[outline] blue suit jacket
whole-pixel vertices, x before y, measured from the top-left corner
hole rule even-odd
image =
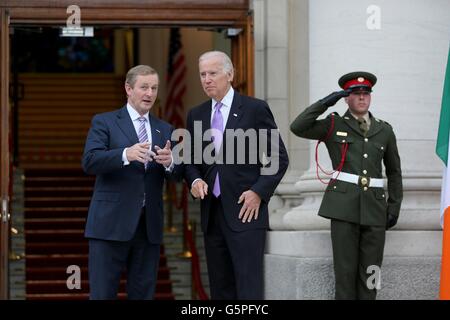
[[[85,233],[86,237],[106,240],[127,241],[133,237],[139,220],[145,194],[145,209],[148,238],[151,243],[157,244],[162,242],[164,215],[162,195],[165,177],[180,177],[182,168],[177,164],[169,174],[164,167],[154,161],[150,162],[146,170],[142,163],[135,161],[124,167],[122,160],[123,149],[138,143],[138,138],[131,119],[125,106],[118,110],[100,114],[94,116],[86,141],[82,162],[83,169],[88,174],[97,175],[94,190],[89,209]],[[167,140],[170,140],[173,127],[167,123],[149,115],[152,137],[152,148],[157,145],[163,148]]]

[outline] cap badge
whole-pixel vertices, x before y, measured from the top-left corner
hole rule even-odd
[[[365,79],[362,77],[358,77],[357,81],[361,83],[364,82]]]

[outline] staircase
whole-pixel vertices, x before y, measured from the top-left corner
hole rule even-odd
[[[88,299],[89,288],[87,267],[88,263],[88,241],[83,237],[85,221],[95,178],[86,176],[80,169],[26,169],[24,173],[25,177],[25,217],[24,221],[25,237],[26,279],[26,300],[77,300]],[[161,252],[155,299],[175,299],[172,290],[172,285],[163,246]],[[79,266],[81,271],[81,289],[68,289],[66,285],[67,278],[71,275],[66,272],[69,265]],[[120,286],[119,298],[126,298],[124,277]]]
[[[19,75],[19,82],[23,87],[23,95],[18,105],[18,113],[19,119],[18,123],[19,135],[18,140],[19,162],[21,168],[79,168],[85,140],[93,115],[103,112],[115,110],[123,106],[126,101],[123,85],[124,77],[113,74],[39,74],[25,73]]]

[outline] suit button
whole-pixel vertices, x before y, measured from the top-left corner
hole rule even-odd
[[[381,150],[384,150],[384,147],[381,147]]]
[[[338,187],[335,186],[332,188],[336,189]]]
[[[367,174],[367,170],[363,170],[363,174],[366,175]]]
[[[368,187],[364,187],[364,191],[367,191],[368,189]]]
[[[365,138],[364,141],[367,142],[368,142],[368,138]]]
[[[363,157],[367,159],[368,158],[368,154],[364,154]]]

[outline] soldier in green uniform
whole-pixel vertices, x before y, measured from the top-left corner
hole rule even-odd
[[[319,211],[320,216],[331,219],[331,234],[335,279],[335,299],[376,299],[376,293],[372,279],[379,279],[379,274],[374,274],[381,268],[385,239],[385,230],[394,226],[397,221],[403,196],[401,166],[394,132],[390,124],[373,116],[368,110],[370,105],[372,88],[377,80],[374,74],[366,72],[352,72],[341,77],[338,82],[342,90],[331,94],[308,107],[294,120],[290,127],[292,132],[299,137],[319,140],[325,143],[335,171],[326,189]],[[333,113],[321,120],[316,119],[344,96],[349,108],[342,118],[338,113]],[[385,196],[384,183],[382,175],[382,162],[384,163],[387,180],[388,197]]]

